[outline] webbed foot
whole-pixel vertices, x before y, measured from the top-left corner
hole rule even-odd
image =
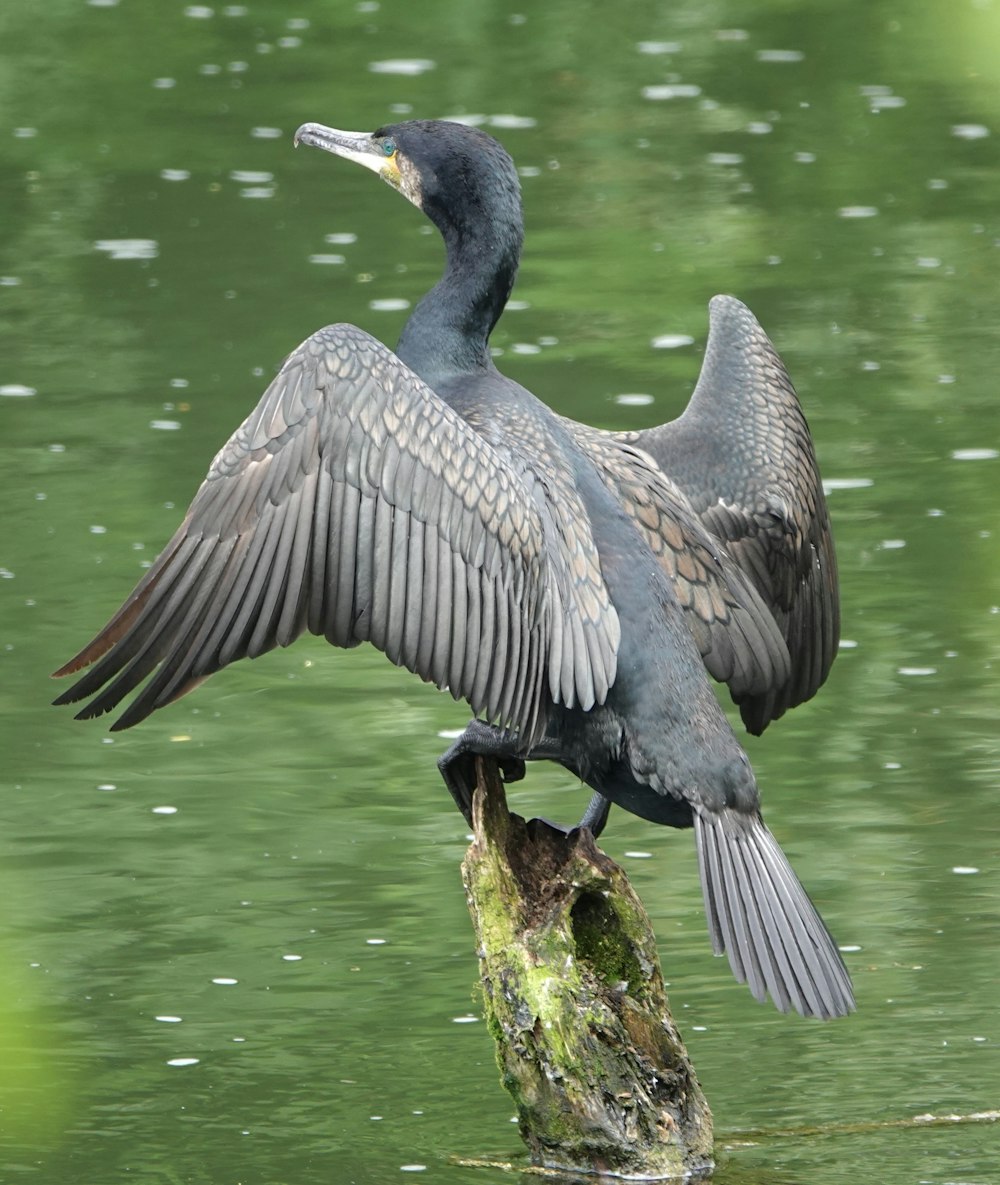
[[[503,730],[474,719],[459,738],[438,760],[438,768],[448,789],[468,824],[472,827],[472,800],[476,782],[475,757],[480,756],[493,758],[497,762],[503,781],[508,784],[523,779],[525,775],[525,759],[517,752],[515,740]]]

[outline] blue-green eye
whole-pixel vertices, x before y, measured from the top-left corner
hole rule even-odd
[[[396,145],[394,139],[388,138],[382,141],[382,149],[383,153],[386,157],[390,157],[394,155],[396,151]]]

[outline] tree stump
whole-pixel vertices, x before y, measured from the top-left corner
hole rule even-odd
[[[670,1013],[649,918],[621,868],[598,848],[588,830],[565,834],[538,819],[526,822],[508,811],[502,782],[494,763],[477,757],[473,841],[462,864],[463,879],[477,938],[487,1022],[496,1043],[502,1082],[515,1101],[520,1132],[534,1164],[580,1172],[651,1178],[681,1177],[709,1170],[712,1166],[712,1116]]]

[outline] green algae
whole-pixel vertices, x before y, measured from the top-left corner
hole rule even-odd
[[[704,1172],[712,1163],[712,1116],[670,1014],[649,918],[621,868],[598,849],[588,831],[565,834],[537,820],[527,822],[509,813],[498,774],[491,764],[480,760],[474,806],[475,837],[463,863],[463,878],[477,936],[487,1025],[496,1043],[501,1080],[515,1102],[520,1133],[535,1164],[593,1173],[670,1178]]]

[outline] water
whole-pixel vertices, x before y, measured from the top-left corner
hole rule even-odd
[[[402,116],[477,115],[505,141],[523,171],[528,247],[514,302],[495,335],[503,368],[566,413],[605,426],[639,427],[676,414],[696,378],[711,293],[734,291],[754,308],[788,361],[817,439],[839,546],[846,645],[822,694],[749,745],[770,822],[848,953],[860,1011],[845,1023],[813,1025],[759,1008],[708,953],[690,837],[615,815],[605,845],[627,867],[654,919],[673,1005],[717,1118],[721,1182],[851,1182],[988,1182],[998,1179],[996,1126],[880,1127],[923,1113],[964,1115],[1000,1106],[996,670],[1000,624],[997,368],[998,11],[994,6],[658,5],[641,0],[608,20],[605,6],[422,3],[178,6],[7,2],[0,50],[2,178],[0,713],[0,1179],[56,1182],[383,1182],[406,1172],[453,1183],[501,1178],[455,1158],[521,1156],[475,993],[476,967],[458,872],[466,836],[432,765],[464,711],[367,650],[336,654],[314,640],[228,671],[136,731],[115,737],[48,707],[48,673],[91,637],[172,531],[211,458],[290,348],[321,323],[348,318],[390,341],[440,266],[440,247],[417,213],[361,169],[291,147],[291,132],[305,119],[364,129]],[[586,797],[561,771],[535,771],[512,797],[517,809],[571,819]]]

